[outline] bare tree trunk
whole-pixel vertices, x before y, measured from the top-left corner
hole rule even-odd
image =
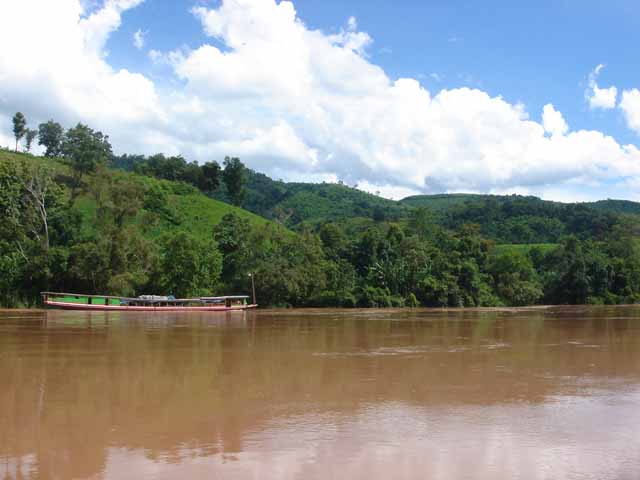
[[[43,170],[38,170],[31,175],[28,181],[24,181],[23,185],[25,189],[29,194],[31,201],[39,215],[42,225],[44,240],[44,246],[45,252],[48,252],[50,244],[49,237],[48,219],[46,199],[49,186],[50,178],[47,172]],[[33,233],[39,238],[38,232]]]

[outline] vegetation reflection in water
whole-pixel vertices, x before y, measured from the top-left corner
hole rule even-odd
[[[221,315],[185,314],[142,315],[57,312],[2,313],[0,327],[0,454],[10,478],[19,470],[27,477],[90,478],[134,478],[133,464],[145,469],[158,468],[159,478],[227,472],[248,479],[256,467],[264,478],[296,478],[298,462],[309,463],[308,478],[321,478],[340,464],[358,478],[365,478],[366,468],[358,468],[353,459],[364,458],[390,474],[394,463],[402,460],[407,467],[436,472],[440,462],[465,444],[475,469],[486,478],[508,478],[509,468],[529,462],[530,472],[540,472],[542,459],[526,453],[549,449],[557,452],[557,468],[587,454],[583,473],[595,468],[593,454],[617,460],[619,473],[640,472],[640,440],[633,431],[640,400],[640,332],[637,307],[595,308],[568,307],[551,309],[445,311],[441,310],[315,311],[270,311]],[[487,459],[489,443],[507,443],[513,459]],[[599,478],[618,478],[605,470]],[[380,453],[385,448],[394,453],[388,458]],[[419,453],[434,446],[440,444],[426,456]],[[334,465],[322,471],[322,461]]]

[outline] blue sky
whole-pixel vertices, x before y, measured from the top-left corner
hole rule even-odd
[[[606,65],[599,83],[626,88],[636,87],[640,78],[640,63],[633,51],[640,42],[640,19],[637,2],[629,0],[613,0],[606,2],[595,0],[547,0],[531,2],[440,0],[400,1],[364,0],[297,0],[295,6],[299,17],[308,27],[329,33],[337,31],[352,16],[356,18],[360,29],[367,32],[375,40],[367,54],[371,61],[381,66],[392,77],[410,77],[418,79],[432,90],[465,86],[477,87],[495,96],[501,95],[511,103],[521,102],[539,117],[543,105],[550,102],[561,111],[573,129],[597,129],[614,136],[622,143],[638,143],[638,135],[627,128],[620,112],[590,111],[584,97],[588,74],[599,64]],[[205,42],[214,42],[203,33],[199,21],[189,12],[194,5],[214,5],[220,3],[179,0],[150,0],[124,14],[122,26],[109,41],[110,60],[114,66],[140,70],[163,79],[165,73],[153,68],[145,52],[134,49],[131,38],[137,29],[145,30],[147,47],[159,50],[171,50],[183,45],[196,47]]]
[[[53,117],[67,126],[81,120],[110,134],[116,152],[147,153],[162,151],[202,162],[237,154],[251,167],[278,178],[312,181],[342,181],[395,198],[408,194],[463,191],[532,194],[559,200],[588,200],[610,197],[639,199],[640,173],[640,69],[634,47],[640,43],[640,18],[637,4],[629,0],[545,0],[533,2],[438,0],[409,1],[267,0],[56,0],[25,0],[0,4],[0,15],[10,20],[0,39],[0,143],[10,143],[10,114],[20,108],[34,123]],[[13,27],[25,41],[19,54],[9,47]],[[143,40],[134,46],[136,31]],[[37,9],[42,19],[30,14]]]

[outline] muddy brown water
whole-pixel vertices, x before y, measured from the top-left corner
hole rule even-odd
[[[263,479],[635,479],[640,478],[640,307],[559,307],[534,309],[445,311],[441,310],[305,310],[216,313],[153,314],[58,312],[0,312],[0,478],[55,479],[181,479],[196,478]]]

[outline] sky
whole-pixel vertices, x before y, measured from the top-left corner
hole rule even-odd
[[[201,162],[239,156],[248,166],[278,179],[301,181],[340,181],[393,199],[420,193],[472,192],[534,195],[559,201],[584,201],[609,198],[640,199],[640,66],[634,47],[640,43],[640,7],[633,0],[541,0],[534,2],[439,0],[322,0],[55,0],[0,1],[0,146],[12,146],[11,116],[22,110],[32,128],[52,117],[68,128],[80,122],[107,133],[116,153],[177,154]]]

